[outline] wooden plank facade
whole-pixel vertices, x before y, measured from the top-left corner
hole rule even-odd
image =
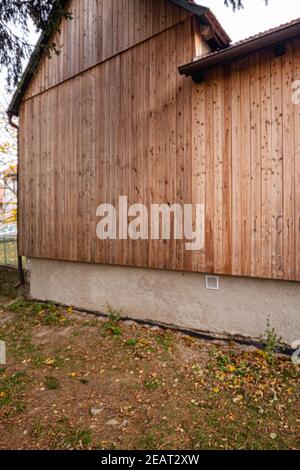
[[[63,50],[59,56],[42,61],[20,107],[20,221],[20,253],[27,257],[199,272],[273,279],[300,280],[300,107],[292,104],[292,82],[300,77],[300,38],[287,40],[285,56],[275,57],[272,47],[209,70],[200,84],[179,75],[177,67],[192,60],[200,46],[192,15],[164,0],[107,0],[99,1],[75,0],[70,4],[74,11],[74,19],[63,23],[58,41]],[[96,238],[96,208],[102,203],[117,204],[118,198],[128,194],[129,204],[205,204],[205,248],[200,252],[189,252],[184,249],[185,241],[173,240],[121,240],[101,241]]]

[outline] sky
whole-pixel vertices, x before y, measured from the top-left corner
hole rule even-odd
[[[196,0],[197,3],[210,8],[231,38],[235,42],[290,21],[294,19],[300,18],[300,0],[268,0],[268,6],[264,0],[244,0],[245,9],[233,13],[231,8],[226,7],[223,0]]]

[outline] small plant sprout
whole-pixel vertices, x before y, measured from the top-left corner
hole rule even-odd
[[[115,323],[119,323],[121,318],[121,312],[111,309],[113,308],[109,305],[107,306],[108,310],[108,314],[109,320]]]
[[[274,356],[277,350],[280,345],[282,338],[277,335],[275,328],[271,326],[270,318],[268,318],[267,323],[267,327],[264,334],[263,339],[265,339],[265,351],[268,363],[272,366],[274,364],[275,360]]]
[[[114,338],[118,337],[122,335],[122,330],[120,326],[121,313],[112,309],[112,308],[109,304],[108,307],[108,320],[104,325],[104,327],[111,335]]]

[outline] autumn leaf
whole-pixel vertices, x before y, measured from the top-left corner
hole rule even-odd
[[[55,364],[55,360],[50,358],[48,358],[44,361],[44,365],[45,364],[50,366]]]

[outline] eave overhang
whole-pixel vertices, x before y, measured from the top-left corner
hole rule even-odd
[[[215,52],[194,60],[194,61],[179,67],[179,74],[192,77],[194,81],[198,82],[203,79],[203,73],[210,68],[223,64],[229,63],[237,59],[259,50],[274,46],[276,55],[284,53],[284,49],[282,46],[286,40],[291,39],[300,35],[300,18],[287,24],[280,26],[279,27],[232,45],[225,49]],[[278,54],[276,52],[278,49]]]

